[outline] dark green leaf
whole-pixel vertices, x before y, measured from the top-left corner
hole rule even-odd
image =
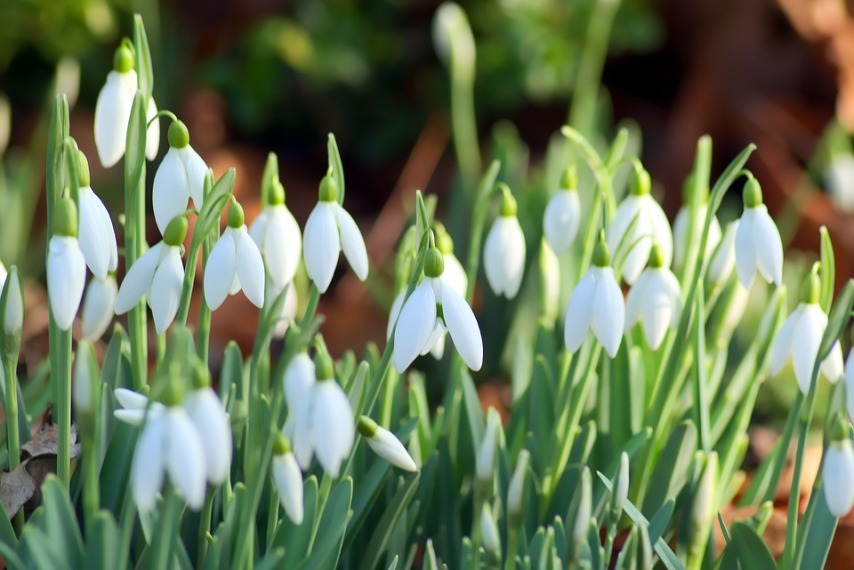
[[[376,525],[370,540],[365,548],[361,566],[362,570],[371,570],[377,566],[388,545],[392,530],[398,525],[401,517],[405,512],[418,485],[420,475],[416,474],[408,477],[398,489]]]
[[[732,538],[732,544],[735,548],[736,554],[743,568],[754,570],[777,570],[777,565],[774,559],[763,540],[756,533],[753,528],[741,521],[738,521],[733,524],[731,532]],[[808,566],[805,568],[819,568],[822,566]]]

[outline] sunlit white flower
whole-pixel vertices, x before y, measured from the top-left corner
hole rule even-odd
[[[772,282],[779,286],[782,282],[783,250],[779,231],[768,213],[767,208],[762,202],[761,188],[755,178],[750,178],[745,185],[743,196],[744,211],[739,223],[735,239],[736,267],[739,279],[743,286],[748,288],[752,285],[756,271],[768,282]]]
[[[809,392],[813,368],[828,321],[827,317],[818,303],[818,276],[813,273],[807,278],[802,301],[786,320],[778,333],[771,347],[770,370],[772,375],[776,376],[791,357],[793,363],[796,379],[801,390],[805,395]],[[840,346],[837,341],[821,365],[820,371],[832,382],[836,382],[844,373],[843,360]]]
[[[149,399],[146,395],[124,388],[116,388],[113,393],[120,407],[115,409],[113,413],[115,418],[129,425],[137,427],[141,426],[147,417],[152,418],[162,413],[166,408],[161,402],[153,401],[149,404]]]
[[[102,280],[106,279],[108,273],[116,270],[118,259],[117,247],[115,231],[108,211],[103,203],[88,184],[90,179],[88,163],[82,152],[78,151],[78,168],[79,178],[78,199],[79,225],[79,245],[87,265],[96,278]]]
[[[286,438],[281,434],[275,442],[271,468],[273,479],[280,502],[288,517],[295,525],[299,525],[303,522],[304,514],[303,484],[302,473]]]
[[[338,477],[342,464],[351,452],[355,437],[355,422],[352,408],[346,394],[334,378],[332,362],[328,355],[320,355],[317,367],[317,380],[312,387],[306,403],[309,408],[309,427],[315,455],[326,473],[333,477]]]
[[[406,471],[415,472],[417,467],[414,461],[404,446],[395,435],[366,416],[361,416],[357,428],[368,444],[375,453],[390,463]]]
[[[565,316],[564,337],[566,348],[571,352],[575,352],[581,347],[590,329],[608,353],[613,358],[619,349],[624,328],[625,316],[625,305],[622,293],[616,281],[612,268],[608,265],[610,258],[608,247],[601,238],[593,254],[593,264],[581,279],[572,293]]]
[[[684,262],[685,254],[688,244],[688,234],[690,219],[690,206],[684,205],[678,212],[673,224],[673,242],[674,248],[673,265],[680,268]],[[712,255],[721,239],[722,235],[720,224],[716,216],[712,216],[711,222],[705,248],[705,256],[707,260]],[[699,244],[700,234],[702,232],[705,218],[708,212],[708,205],[704,204],[699,207],[695,230],[695,238]]]
[[[490,407],[487,413],[486,424],[482,438],[477,448],[475,459],[475,470],[476,476],[479,481],[492,481],[495,471],[498,445],[501,434],[502,428],[500,416],[494,407]]]
[[[568,167],[562,178],[560,189],[552,196],[547,205],[544,214],[543,228],[545,237],[555,254],[560,255],[567,251],[575,238],[580,224],[581,208],[577,190],[577,178],[574,167]]]
[[[301,352],[292,358],[285,370],[283,378],[283,385],[289,412],[285,428],[285,433],[293,443],[294,453],[301,467],[306,470],[310,467],[313,454],[313,442],[310,423],[311,415],[311,397],[316,378],[315,364],[306,352]]]
[[[218,485],[224,482],[228,476],[231,465],[232,455],[232,435],[228,416],[222,402],[209,386],[202,386],[189,391],[183,399],[182,405],[200,435],[205,461],[205,469],[207,481],[213,485]]]
[[[735,246],[735,238],[737,233],[739,222],[737,220],[728,224],[721,239],[710,260],[707,272],[707,279],[710,284],[719,285],[723,284],[730,276],[735,266],[736,261]]]
[[[152,193],[152,207],[157,225],[162,233],[173,219],[186,211],[191,198],[196,209],[201,210],[204,200],[204,180],[208,169],[204,161],[190,145],[189,133],[185,124],[180,121],[173,121],[169,127],[168,138],[170,147],[159,166],[155,174]]]
[[[256,306],[260,308],[264,305],[265,280],[264,263],[257,245],[252,240],[244,223],[244,216],[242,208],[237,202],[232,202],[228,215],[228,226],[214,246],[206,263],[204,275],[204,287],[205,299],[211,310],[217,309],[230,294],[234,294],[242,289],[247,298]]]
[[[526,251],[525,237],[516,215],[516,203],[506,186],[504,185],[500,215],[495,221],[488,234],[484,246],[484,268],[488,283],[495,294],[511,299],[517,295],[524,275]]]
[[[53,218],[53,235],[49,242],[47,262],[47,283],[51,312],[58,327],[62,330],[70,330],[80,304],[85,284],[86,264],[77,240],[77,212],[73,201],[67,198],[61,198],[54,207]]]
[[[182,497],[191,509],[200,510],[204,502],[206,487],[206,462],[204,444],[198,431],[183,407],[177,405],[168,407],[161,413],[148,416],[136,445],[131,468],[131,487],[134,500],[140,512],[150,512],[155,508],[157,492],[161,489],[165,474],[167,474],[178,495]]]
[[[443,256],[444,268],[442,275],[443,282],[455,289],[461,296],[465,297],[468,285],[468,278],[465,270],[461,263],[454,253],[454,245],[453,240],[445,228],[441,223],[435,222],[435,229],[436,245]]]
[[[847,153],[834,156],[831,160],[825,172],[825,182],[828,192],[836,205],[844,212],[854,212],[854,157],[850,154]]]
[[[424,268],[424,278],[404,303],[397,320],[398,325],[394,331],[394,345],[392,361],[396,369],[401,373],[410,365],[419,354],[425,354],[434,347],[439,336],[447,329],[463,361],[473,370],[479,370],[483,360],[483,342],[477,322],[471,309],[464,299],[454,288],[447,286],[441,278],[443,271],[443,259],[441,253],[435,248],[431,248],[428,252]],[[437,305],[442,309],[441,318],[437,311]]]
[[[116,281],[113,275],[109,274],[104,281],[93,277],[90,281],[83,300],[82,319],[82,330],[83,340],[95,341],[103,336],[113,319],[118,289]]]
[[[641,168],[637,168],[629,194],[619,206],[607,232],[607,246],[615,256],[623,257],[623,252],[628,252],[622,267],[623,279],[630,285],[636,281],[645,265],[653,242],[660,245],[666,266],[670,265],[672,258],[673,240],[669,222],[661,207],[650,194],[650,182],[648,173]]]
[[[185,217],[178,217],[168,227],[163,240],[144,253],[129,269],[119,289],[115,310],[118,315],[126,313],[145,296],[154,318],[156,332],[161,335],[171,324],[176,316],[179,305],[185,270],[181,258],[181,247],[187,231],[187,222]]]
[[[18,272],[16,266],[13,265],[8,275],[8,290],[4,315],[3,316],[3,325],[5,334],[10,337],[15,336],[19,336],[23,328],[24,306],[23,292]],[[0,289],[5,285],[6,276],[4,276],[3,283],[0,283]]]
[[[648,345],[655,350],[661,345],[668,328],[675,331],[680,317],[682,303],[680,287],[678,281],[671,271],[664,264],[663,256],[657,244],[651,250],[649,266],[645,269],[629,292],[626,303],[626,311],[625,332],[628,333],[640,319]]]
[[[844,373],[846,386],[847,406],[848,413],[850,418],[854,418],[854,349],[851,349],[846,360]]]
[[[319,201],[307,220],[304,233],[303,250],[306,271],[321,293],[325,293],[330,284],[338,262],[339,254],[342,250],[357,277],[363,282],[367,277],[369,268],[366,246],[358,227],[352,217],[337,201],[338,191],[337,185],[332,176],[326,175],[321,183],[319,193]]]
[[[825,452],[822,477],[825,498],[829,511],[836,517],[842,517],[848,514],[854,506],[854,451],[849,437],[831,442]]]
[[[270,196],[271,203],[266,205],[261,213],[252,224],[249,230],[249,234],[260,250],[268,274],[274,286],[280,291],[292,281],[298,267],[302,248],[302,240],[298,224],[284,202],[284,190],[279,182],[275,179]]]

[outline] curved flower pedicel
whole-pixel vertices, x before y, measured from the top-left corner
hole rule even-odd
[[[54,206],[52,225],[53,233],[49,243],[47,262],[47,286],[51,312],[58,327],[62,330],[69,330],[80,305],[85,284],[86,262],[78,244],[78,227],[77,210],[73,201],[68,198],[60,198]]]
[[[394,333],[394,344],[392,361],[397,371],[401,373],[421,354],[425,354],[434,346],[437,337],[447,328],[453,342],[467,366],[475,371],[481,369],[483,358],[483,342],[477,321],[471,309],[462,296],[442,279],[444,264],[442,255],[437,248],[433,247],[428,250],[424,266],[424,278],[402,306]],[[438,311],[437,305],[441,310],[441,315]]]
[[[595,247],[591,267],[578,283],[572,294],[566,311],[564,337],[566,348],[571,352],[575,352],[581,347],[590,329],[610,356],[615,358],[621,342],[625,318],[625,304],[622,293],[617,283],[612,269],[609,265],[610,261],[610,252],[601,232],[599,241]]]
[[[512,299],[517,295],[524,275],[526,251],[525,237],[516,215],[517,205],[507,185],[501,185],[502,195],[500,213],[489,232],[484,245],[484,268],[488,283],[496,295]]]
[[[248,299],[257,307],[264,307],[264,264],[257,246],[250,237],[244,221],[243,208],[233,200],[228,213],[228,226],[212,249],[205,266],[204,279],[204,287],[205,299],[211,310],[217,309],[229,295],[242,290]]]
[[[290,443],[284,435],[279,434],[274,444],[271,468],[274,483],[281,504],[290,520],[296,525],[300,525],[303,521],[304,515],[303,482],[301,470],[290,448]]]
[[[616,256],[618,252],[627,251],[622,268],[623,279],[630,285],[636,281],[647,262],[652,244],[657,243],[661,248],[665,265],[669,266],[672,259],[673,239],[669,222],[661,207],[650,194],[651,181],[648,173],[640,165],[635,165],[635,172],[629,194],[618,207],[614,218],[607,230],[607,244],[609,249]]]
[[[321,182],[319,190],[319,201],[307,220],[304,233],[303,250],[306,271],[321,293],[325,293],[331,282],[338,260],[341,250],[359,279],[363,281],[367,278],[369,267],[365,242],[353,218],[337,201],[338,195],[337,184],[332,176],[327,174]]]
[[[651,250],[648,268],[643,271],[628,295],[626,303],[625,333],[629,332],[640,319],[648,345],[655,350],[660,346],[668,329],[675,330],[679,320],[682,304],[680,287],[678,281],[671,271],[664,264],[664,258],[660,247],[656,243]]]
[[[265,205],[262,211],[249,228],[249,234],[259,249],[272,285],[277,294],[283,290],[286,285],[292,281],[298,269],[302,247],[302,239],[298,223],[285,204],[285,191],[280,181],[274,180],[269,196],[269,203]]]
[[[152,207],[157,225],[162,234],[173,219],[186,211],[190,198],[198,211],[202,208],[204,200],[204,179],[208,169],[202,158],[190,145],[190,136],[185,123],[175,120],[170,126],[168,132],[169,149],[160,164],[155,174],[152,193]]]
[[[79,181],[78,196],[79,230],[79,245],[87,265],[96,278],[103,281],[107,278],[107,274],[116,270],[118,259],[118,254],[115,230],[112,224],[109,213],[103,203],[90,186],[90,175],[88,162],[84,154],[78,150],[77,152]]]
[[[154,318],[156,332],[161,335],[172,323],[178,311],[185,270],[181,258],[181,249],[188,227],[186,218],[182,216],[171,221],[163,236],[163,240],[144,253],[128,271],[119,289],[115,310],[118,315],[126,313],[145,296]]]
[[[768,283],[772,282],[778,286],[782,284],[783,249],[779,231],[770,216],[762,199],[761,187],[754,177],[749,177],[743,192],[744,211],[739,223],[735,238],[736,268],[739,280],[748,289],[752,284],[757,271]]]
[[[545,237],[555,254],[560,255],[566,252],[574,241],[580,224],[581,208],[577,190],[577,176],[575,167],[571,165],[564,172],[561,179],[560,188],[552,197],[547,204],[544,214],[543,228]]]

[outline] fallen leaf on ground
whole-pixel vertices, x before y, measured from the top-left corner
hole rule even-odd
[[[0,474],[0,500],[7,516],[11,519],[34,494],[36,487],[35,482],[26,469],[26,464],[22,464],[12,472]]]

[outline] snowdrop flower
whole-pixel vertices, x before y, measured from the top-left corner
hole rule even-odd
[[[115,52],[113,70],[108,75],[106,81],[97,98],[94,123],[95,141],[100,160],[105,169],[114,165],[125,155],[127,130],[134,97],[138,89],[138,81],[130,42],[126,40]],[[159,146],[160,128],[155,120],[148,129],[146,139],[146,156],[150,161],[156,156]],[[146,118],[150,123],[156,116],[157,108],[153,98],[149,97],[146,110]]]
[[[706,275],[708,282],[712,285],[722,285],[730,276],[735,266],[736,261],[735,246],[735,239],[740,221],[736,220],[728,224],[721,239],[710,260]]]
[[[78,193],[79,231],[79,246],[88,267],[98,280],[106,280],[108,272],[116,271],[118,260],[116,237],[109,213],[103,203],[90,186],[90,176],[88,164],[84,154],[77,150],[79,183]]]
[[[504,296],[508,299],[514,298],[518,293],[524,273],[526,252],[525,237],[516,215],[517,209],[516,202],[506,185],[502,185],[502,196],[500,214],[490,230],[485,241],[484,250],[484,267],[487,279],[494,293],[499,296]]]
[[[273,479],[280,502],[288,517],[295,525],[299,525],[303,522],[304,514],[303,484],[302,473],[294,455],[291,451],[289,441],[280,433],[274,443],[273,456],[271,467]]]
[[[674,248],[673,265],[680,268],[684,262],[689,238],[688,234],[691,215],[691,208],[689,204],[692,193],[693,176],[688,178],[683,198],[683,205],[678,212],[673,224],[673,242]],[[712,216],[711,222],[705,248],[705,258],[709,259],[720,241],[722,236],[720,224],[716,216]],[[695,230],[695,239],[699,241],[708,211],[708,189],[704,188],[703,196],[693,198],[699,198],[702,202],[698,209]]]
[[[496,466],[497,449],[502,429],[500,416],[494,407],[490,407],[487,414],[485,431],[476,452],[476,459],[475,469],[477,480],[481,482],[492,482]]]
[[[152,193],[152,206],[157,225],[162,233],[173,219],[186,211],[191,197],[196,210],[202,209],[204,198],[204,180],[208,169],[204,161],[190,145],[189,131],[184,123],[176,120],[171,123],[168,132],[169,149],[160,164],[155,174]]]
[[[90,344],[85,340],[78,344],[74,360],[72,392],[72,399],[77,417],[87,416],[95,410],[95,385],[100,386],[95,357]]]
[[[454,245],[453,240],[442,223],[436,222],[435,227],[436,245],[443,256],[444,268],[442,275],[443,282],[455,289],[461,296],[465,297],[468,285],[468,278],[464,268],[454,253]]]
[[[277,291],[283,290],[285,286],[292,281],[299,265],[302,240],[299,227],[294,217],[286,206],[284,189],[278,180],[274,180],[272,189],[269,195],[270,203],[265,205],[263,210],[250,227],[249,234],[259,249],[271,281]]]
[[[406,449],[397,437],[388,430],[380,426],[367,416],[361,416],[358,422],[357,429],[374,452],[382,458],[403,470],[413,472],[417,471],[416,464]]]
[[[185,396],[181,404],[200,435],[205,461],[206,480],[212,485],[219,485],[227,479],[231,466],[233,442],[229,419],[222,402],[211,388],[208,370],[201,365],[197,365],[194,369],[193,381],[194,387]]]
[[[79,307],[85,284],[86,264],[77,240],[78,230],[77,212],[74,202],[68,198],[60,198],[53,207],[53,234],[49,242],[47,264],[47,283],[51,312],[58,327],[62,330],[69,330]]]
[[[837,155],[832,158],[825,172],[825,182],[828,192],[836,205],[844,212],[854,212],[854,156],[846,153]]]
[[[250,237],[244,221],[243,208],[233,200],[228,213],[228,226],[214,246],[206,263],[204,274],[204,286],[205,300],[211,310],[216,310],[230,294],[234,294],[242,289],[247,298],[257,307],[264,307],[264,264],[257,245]]]
[[[850,418],[854,418],[854,349],[850,349],[845,364],[845,369],[844,374],[847,399],[847,409]]]
[[[116,400],[121,407],[114,410],[113,414],[115,418],[131,426],[138,427],[142,425],[146,418],[146,414],[149,419],[153,418],[163,412],[166,408],[160,401],[151,401],[149,405],[149,399],[146,395],[124,388],[116,388],[113,393]]]
[[[544,214],[543,230],[546,239],[557,256],[566,252],[574,241],[580,224],[581,208],[577,190],[577,176],[574,165],[570,165],[565,171],[561,180],[560,188],[552,197],[547,204]]]
[[[748,288],[752,285],[756,271],[768,282],[772,282],[779,286],[782,282],[783,250],[779,232],[762,200],[761,188],[755,178],[751,177],[745,185],[743,195],[744,211],[739,223],[735,238],[736,268],[739,279],[744,287]]]
[[[369,266],[365,242],[353,218],[337,201],[338,195],[337,184],[332,176],[327,174],[321,182],[319,192],[319,201],[307,220],[304,233],[303,249],[306,271],[321,293],[325,293],[331,282],[338,260],[339,252],[343,252],[358,278],[363,281],[367,278]]]
[[[355,422],[352,408],[346,394],[334,378],[334,370],[331,358],[325,352],[317,355],[315,363],[317,374],[317,380],[312,387],[309,397],[309,426],[314,452],[326,473],[333,477],[338,477],[342,463],[350,454],[355,438]]]
[[[93,278],[90,281],[83,300],[82,319],[82,329],[83,339],[94,342],[103,336],[113,319],[115,312],[115,305],[118,292],[117,284],[114,276],[110,274],[104,279]]]
[[[580,348],[586,337],[590,329],[612,358],[616,355],[621,342],[625,318],[625,307],[622,293],[615,279],[610,263],[610,251],[601,232],[599,241],[594,250],[591,267],[578,283],[572,294],[566,311],[564,337],[567,350],[574,353]],[[665,250],[662,246],[662,254],[666,261]]]
[[[820,287],[819,277],[814,270],[807,278],[803,289],[801,302],[784,323],[772,344],[770,359],[770,371],[773,376],[779,374],[786,362],[791,358],[799,387],[804,395],[808,393],[811,382],[813,367],[817,357],[822,337],[827,326],[828,319],[818,303]],[[840,346],[837,341],[819,368],[829,380],[835,383],[843,374],[843,360]]]
[[[630,285],[635,282],[646,264],[652,244],[656,242],[660,245],[666,266],[670,265],[672,258],[673,241],[670,225],[661,207],[650,194],[650,176],[641,166],[636,164],[629,195],[623,201],[619,206],[607,232],[607,244],[610,251],[615,253],[628,251],[622,269],[623,279]]]
[[[648,345],[654,350],[661,345],[668,328],[675,331],[680,317],[682,303],[679,282],[670,270],[664,264],[664,258],[660,247],[656,243],[650,252],[649,265],[642,273],[630,291],[626,303],[625,333],[629,332],[640,319]]]
[[[483,341],[473,312],[462,296],[452,287],[447,285],[441,277],[444,270],[444,260],[437,248],[433,247],[428,250],[424,266],[424,278],[403,304],[397,321],[398,325],[394,331],[394,344],[392,361],[398,372],[402,373],[414,360],[420,354],[426,354],[435,344],[437,338],[447,328],[453,342],[467,366],[474,371],[481,369],[483,358]],[[441,318],[437,310],[437,304],[442,309]]]
[[[17,342],[20,342],[20,336],[23,326],[24,308],[23,291],[16,266],[13,265],[10,270],[7,276],[4,276],[3,283],[0,283],[0,288],[6,286],[8,290],[6,300],[3,318],[3,325],[5,334],[8,340],[11,337],[18,337]],[[8,285],[5,283],[8,279]]]
[[[283,385],[289,412],[285,427],[285,432],[290,438],[293,443],[294,454],[302,469],[309,469],[313,455],[313,443],[310,423],[311,415],[311,396],[316,380],[315,364],[306,352],[301,352],[292,358],[284,372],[283,379]]]
[[[842,517],[848,514],[854,506],[854,452],[848,433],[847,424],[839,435],[843,437],[834,438],[825,451],[822,478],[825,498],[829,511],[836,517]]]
[[[161,335],[173,322],[178,310],[185,271],[181,257],[181,249],[188,227],[186,217],[180,216],[172,221],[166,229],[163,239],[141,256],[128,271],[119,289],[115,309],[118,315],[124,314],[132,308],[145,296],[154,318],[156,332]]]

